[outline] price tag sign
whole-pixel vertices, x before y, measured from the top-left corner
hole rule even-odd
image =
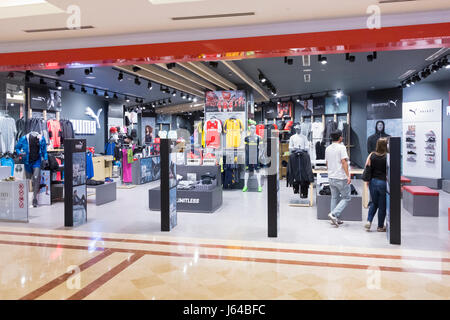
[[[203,161],[203,165],[206,166],[215,166],[216,164],[216,159],[214,158],[210,158],[212,159],[204,159]]]
[[[187,159],[187,165],[190,166],[199,166],[203,163],[202,162],[200,158],[196,159]]]

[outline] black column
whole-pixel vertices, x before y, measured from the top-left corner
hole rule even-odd
[[[388,191],[387,196],[387,215],[386,219],[387,231],[387,237],[390,244],[394,244],[401,245],[401,186],[400,182],[401,178],[401,139],[398,137],[391,137],[389,140],[389,152],[387,162],[388,167],[387,174],[387,187]]]
[[[271,161],[268,169],[267,182],[267,194],[268,226],[268,237],[277,237],[279,232],[279,156],[278,137],[270,136],[267,139],[267,150],[270,151],[270,157]],[[273,134],[270,132],[271,136]]]
[[[161,231],[169,231],[177,225],[177,218],[176,203],[177,199],[176,186],[176,165],[174,160],[171,155],[171,139],[160,139],[161,173],[160,183],[161,193]]]

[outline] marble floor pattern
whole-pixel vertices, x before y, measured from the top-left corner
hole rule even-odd
[[[411,250],[398,248],[384,249],[284,243],[189,238],[183,237],[104,233],[96,233],[85,231],[0,227],[0,300],[15,299],[55,299],[194,299],[248,299],[252,300],[275,299],[450,299],[450,255],[449,251]]]

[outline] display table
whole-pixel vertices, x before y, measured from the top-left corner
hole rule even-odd
[[[341,215],[341,220],[346,221],[362,221],[362,196],[358,195],[351,195],[351,201],[344,210]],[[317,215],[317,219],[322,220],[327,220],[329,219],[328,215],[331,210],[331,195],[320,195],[318,189],[316,192]]]
[[[132,185],[139,185],[155,181],[160,179],[160,156],[158,155],[156,156],[151,156],[143,158],[140,158],[132,163]]]
[[[117,194],[117,187],[116,182],[110,182],[112,183],[107,183],[99,185],[86,185],[87,189],[91,189],[95,190],[95,194],[96,196],[95,200],[96,206],[99,206],[116,200]]]
[[[0,181],[0,220],[4,221],[19,222],[28,222],[28,181],[14,181],[8,182],[4,181]]]
[[[403,205],[405,210],[409,212],[414,216],[437,217],[439,216],[439,192],[431,189],[425,186],[404,186]]]

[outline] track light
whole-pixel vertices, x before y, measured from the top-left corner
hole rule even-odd
[[[140,82],[139,77],[136,76],[134,83],[139,86],[141,85],[141,80]]]
[[[168,101],[169,104],[173,103],[172,102],[171,98],[169,98]]]
[[[433,64],[431,68],[432,73],[436,73],[439,69],[439,67],[435,64]]]
[[[135,100],[136,103],[139,103],[139,99],[137,97]]]
[[[343,94],[341,90],[339,89],[338,89],[335,95],[336,98],[341,98]]]
[[[118,99],[118,97],[116,93],[114,93],[113,97],[114,99]]]
[[[301,102],[300,101],[300,97],[297,97],[296,100],[297,103]]]
[[[319,55],[318,57],[318,61],[323,65],[327,64],[327,59],[326,57],[322,57],[322,55]]]
[[[211,67],[216,68],[217,68],[219,64],[217,63],[219,62],[214,61],[210,61],[209,64]]]
[[[85,87],[83,86],[82,85],[81,92],[83,93],[87,93],[87,91]]]
[[[130,102],[130,98],[127,96],[125,96],[125,100],[128,104]]]
[[[98,95],[98,93],[96,89],[94,89],[93,92],[94,95]]]
[[[346,60],[353,63],[355,60],[356,59],[355,56],[351,55],[349,54],[351,53],[346,53]]]
[[[62,68],[60,69],[56,72],[56,75],[60,77],[61,76],[65,74],[65,70]]]
[[[141,70],[141,68],[137,66],[133,66],[132,70],[134,71],[132,72],[137,72]]]
[[[173,90],[172,95],[173,96],[175,97],[176,96],[176,92],[177,91]]]
[[[198,98],[196,97],[194,97],[193,100],[193,102],[198,102]]]
[[[109,95],[107,91],[105,91],[104,96],[106,99],[109,99]]]
[[[294,64],[293,63],[293,59],[292,58],[284,57],[284,63],[290,65]]]
[[[27,70],[25,74],[25,81],[28,82],[29,82],[32,77],[34,77],[34,73],[28,70]]]
[[[60,82],[58,81],[56,81],[55,85],[58,90],[61,90],[62,88],[62,86]]]
[[[170,63],[166,64],[167,69],[171,70],[172,69],[176,67],[176,64],[174,63]]]
[[[267,79],[261,71],[260,70],[259,76],[259,80],[261,83],[265,83],[267,80]]]
[[[372,62],[373,60],[377,59],[377,52],[373,52],[372,54],[367,56],[367,60],[368,62]]]
[[[192,97],[188,95],[188,100],[191,101],[194,99]]]
[[[149,80],[148,84],[147,88],[149,89],[147,90],[152,90],[152,84]]]
[[[410,87],[412,83],[411,80],[408,80],[406,83],[406,87]]]
[[[186,99],[186,96],[183,92],[181,95],[182,99]]]
[[[123,73],[124,72],[120,72],[118,76],[118,81],[121,81],[119,82],[123,81],[124,78]]]
[[[11,79],[14,78],[14,73],[13,72],[9,72],[7,76],[7,77]]]
[[[72,83],[71,85],[70,83],[69,88],[70,91],[75,91],[75,88]]]
[[[92,74],[93,72],[93,68],[91,67],[84,70],[86,76]]]

